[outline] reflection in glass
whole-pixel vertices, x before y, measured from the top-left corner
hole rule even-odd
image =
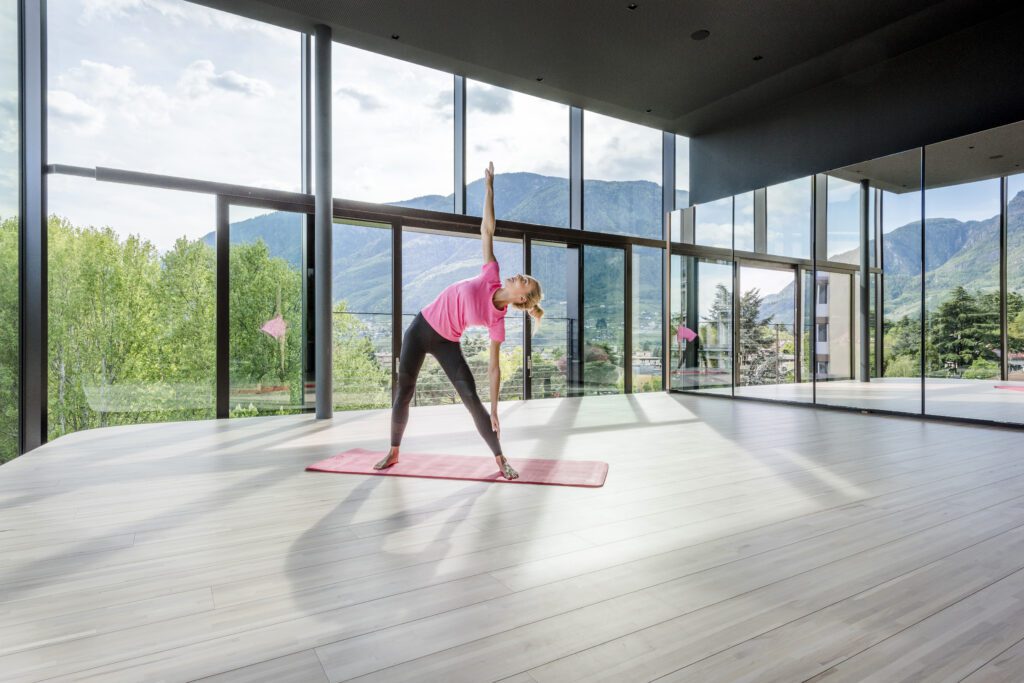
[[[0,464],[15,457],[19,448],[19,262],[19,216],[20,176],[19,153],[19,91],[17,2],[3,0],[0,4],[0,64],[0,132]]]
[[[767,221],[767,254],[797,258],[810,258],[811,212],[811,178],[800,178],[768,187],[766,191]]]
[[[705,260],[674,254],[671,258],[670,334],[672,346],[669,353],[671,389],[731,394],[733,381],[732,350],[733,346],[732,263]]]
[[[215,411],[215,301],[214,204],[213,197],[96,182],[89,179],[55,175],[48,179],[48,202],[52,213],[48,226],[48,437],[52,439],[77,430],[127,424],[213,418]],[[156,215],[143,211],[131,217],[124,208],[104,214],[101,207],[165,207]],[[206,221],[191,221],[177,216],[206,215]],[[87,195],[93,200],[81,206],[75,198]]]
[[[621,249],[586,245],[584,249],[583,314],[583,387],[585,395],[620,393],[624,390],[625,321],[624,316],[625,252]]]
[[[483,266],[479,238],[465,236],[420,232],[407,228],[403,232],[402,277],[402,316],[403,334],[417,314],[447,286],[460,280],[477,276]],[[505,318],[506,338],[501,347],[501,400],[520,399],[523,394],[523,312],[511,308]],[[418,378],[412,406],[460,403],[461,399],[438,362],[428,354]],[[489,359],[489,338],[486,328],[472,327],[465,331],[461,341],[463,353],[476,381],[478,394],[485,403],[489,403],[489,379],[487,371]],[[494,251],[502,279],[523,271],[522,246],[518,241],[495,240]]]
[[[454,211],[453,128],[454,84],[452,75],[335,42],[332,47],[333,167],[334,196],[363,201],[394,204],[428,210],[450,212]]]
[[[694,231],[695,245],[732,249],[733,235],[733,197],[727,197],[714,201],[694,206]]]
[[[827,258],[833,261],[855,265],[859,265],[860,259],[861,194],[862,190],[860,183],[851,182],[834,176],[827,176]]]
[[[754,252],[754,194],[750,192],[734,196],[734,250]]]
[[[333,226],[332,246],[334,267],[333,302],[333,347],[332,351],[334,407],[343,410],[389,407],[391,403],[392,363],[392,238],[390,226],[336,221]]]
[[[584,116],[584,226],[586,230],[662,239],[661,195],[662,135],[661,131],[586,111]]]
[[[662,387],[662,350],[663,342],[662,329],[662,284],[663,251],[657,248],[634,246],[633,251],[632,276],[632,328],[633,332],[632,385],[634,393],[653,391],[660,391]]]
[[[300,190],[300,33],[185,1],[96,3],[91,0],[62,0],[47,5],[47,162],[93,167],[101,166],[296,191]],[[126,210],[125,219],[166,211],[166,206],[153,205]],[[121,205],[114,203],[107,207],[108,216]]]
[[[569,107],[564,105],[467,79],[467,129],[466,133],[467,165],[467,215],[481,215],[484,194],[483,170],[491,160],[496,166],[495,189],[495,213],[497,218],[527,223],[569,227]]]
[[[245,417],[267,414],[289,414],[303,411],[312,401],[312,396],[306,396],[303,368],[304,329],[303,322],[302,246],[304,242],[305,214],[264,211],[231,206],[229,283],[230,417]]]
[[[578,247],[568,247],[563,244],[532,241],[531,246],[531,259],[532,275],[542,283],[544,298],[542,303],[545,313],[541,324],[531,338],[531,365],[532,397],[537,398],[555,398],[578,394],[576,379],[580,371],[578,359],[578,270],[579,258]]]
[[[743,264],[739,272],[740,297],[738,365],[739,371],[736,395],[740,395],[787,400],[811,400],[811,390],[808,384],[797,384],[796,293],[796,271],[792,268],[779,269],[759,267]]]

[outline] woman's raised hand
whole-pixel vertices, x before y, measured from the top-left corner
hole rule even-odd
[[[487,187],[489,188],[493,188],[494,169],[493,162],[489,162],[488,167],[484,169],[484,175]]]

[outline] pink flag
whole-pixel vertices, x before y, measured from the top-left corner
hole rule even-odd
[[[262,331],[275,339],[281,339],[285,334],[287,327],[286,323],[281,315],[279,314],[272,319],[266,322],[261,328]]]
[[[680,324],[677,329],[677,340],[684,340],[690,342],[694,340],[698,335],[692,330]]]

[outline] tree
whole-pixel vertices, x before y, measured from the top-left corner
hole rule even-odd
[[[743,293],[740,300],[740,342],[739,357],[741,372],[741,382],[745,385],[753,385],[776,384],[783,380],[780,363],[780,347],[773,325],[773,315],[762,319],[759,312],[764,301],[758,288],[753,288]]]
[[[347,302],[341,301],[334,305],[333,345],[334,406],[341,409],[383,408],[390,405],[390,370],[380,366],[366,325],[354,315],[347,312]]]

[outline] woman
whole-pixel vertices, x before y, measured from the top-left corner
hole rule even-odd
[[[544,311],[538,306],[542,298],[540,283],[528,275],[516,274],[502,282],[493,250],[495,226],[493,195],[493,162],[485,171],[486,190],[481,230],[483,265],[479,276],[454,283],[442,291],[435,300],[418,314],[404,335],[399,362],[399,382],[392,413],[391,448],[387,456],[375,465],[377,470],[388,468],[399,461],[399,446],[409,417],[409,408],[420,369],[428,352],[437,359],[475,421],[476,427],[492,451],[501,474],[507,479],[516,479],[520,475],[507,463],[500,445],[500,426],[497,413],[500,384],[500,347],[505,338],[505,317],[509,306],[528,312],[539,323]],[[486,326],[490,339],[489,370],[491,409],[489,416],[478,396],[474,378],[462,353],[460,342],[463,331],[469,326]]]

